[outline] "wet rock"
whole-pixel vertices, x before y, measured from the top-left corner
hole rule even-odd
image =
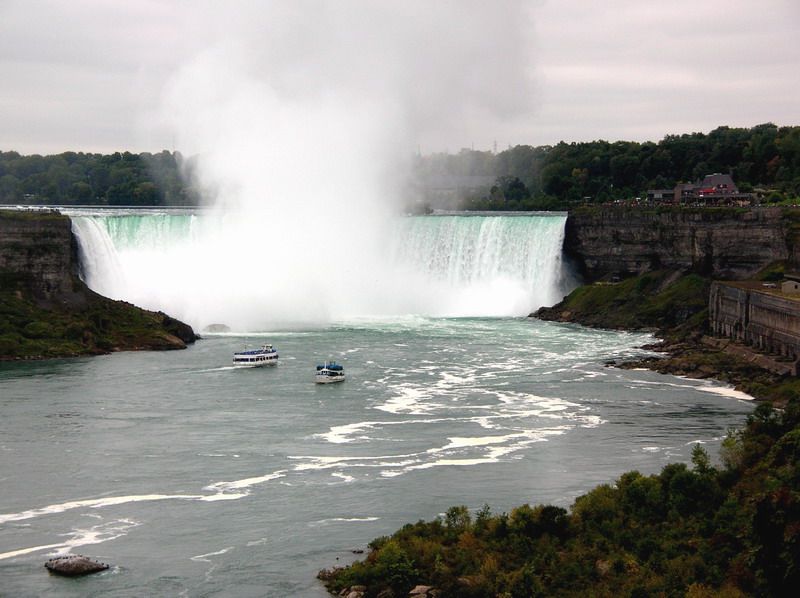
[[[49,560],[44,566],[53,573],[68,576],[81,576],[109,569],[109,565],[95,561],[79,555],[75,556],[57,557]]]
[[[206,326],[203,330],[203,332],[216,333],[226,333],[231,331],[230,327],[224,324],[214,323],[216,324],[211,324]]]

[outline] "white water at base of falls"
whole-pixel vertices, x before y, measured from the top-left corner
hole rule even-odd
[[[147,309],[163,311],[200,329],[211,324],[223,324],[238,332],[315,327],[333,322],[413,316],[465,317],[474,316],[524,316],[541,306],[557,302],[570,289],[561,255],[565,216],[560,214],[490,215],[455,214],[396,218],[383,231],[371,231],[367,243],[349,231],[337,238],[334,230],[321,240],[297,227],[289,234],[271,222],[271,228],[243,217],[212,211],[103,211],[70,213],[79,243],[83,278],[92,289],[111,298],[128,301]]]

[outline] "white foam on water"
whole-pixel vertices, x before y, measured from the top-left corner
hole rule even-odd
[[[332,518],[308,522],[308,527],[317,527],[326,526],[339,523],[361,523],[378,521],[380,517],[345,518],[344,518]]]
[[[285,476],[285,470],[281,470],[270,474],[233,481],[223,481],[210,484],[202,489],[212,491],[224,496],[201,497],[205,501],[213,500],[218,500],[225,498],[225,494],[233,490],[247,489],[253,486],[265,483],[275,479],[281,478]],[[235,497],[240,497],[240,494],[234,494]]]
[[[209,557],[219,556],[228,553],[235,548],[231,546],[220,550],[200,555],[190,557],[190,560],[198,562],[212,562]]]
[[[400,386],[396,388],[398,395],[390,399],[384,403],[375,407],[376,409],[390,413],[397,414],[402,414],[423,415],[442,407],[440,404],[431,404],[424,402],[432,397],[432,393],[428,390],[421,388]]]
[[[122,519],[106,522],[84,529],[75,529],[59,536],[70,538],[63,542],[14,550],[0,554],[0,560],[42,551],[51,551],[52,556],[65,556],[70,554],[76,549],[83,546],[103,543],[126,535],[128,530],[139,525],[139,523],[128,519]]]
[[[414,462],[414,458],[420,456],[414,454],[406,455],[357,456],[353,457],[339,456],[289,456],[288,459],[308,461],[294,467],[294,471],[321,470],[335,468],[360,467],[399,466]],[[402,461],[395,461],[400,458]]]
[[[128,530],[139,525],[139,523],[135,521],[127,519],[120,519],[99,524],[90,528],[84,529],[78,529],[63,535],[73,538],[63,544],[63,548],[58,551],[59,555],[69,554],[73,550],[82,546],[101,543],[121,537],[127,534]]]
[[[717,442],[726,438],[726,436],[719,436],[706,439],[698,439],[690,441],[685,443],[685,446],[690,446],[698,444],[705,444],[710,443]]]
[[[752,401],[756,398],[748,394],[730,387],[708,386],[701,386],[696,388],[701,391],[715,394],[739,400]]]
[[[11,558],[35,552],[38,552],[55,548],[59,548],[63,546],[63,544],[59,543],[55,544],[44,545],[26,548],[3,553],[0,553],[0,560]]]
[[[350,483],[355,481],[355,478],[349,475],[345,474],[341,472],[335,472],[331,474],[331,476],[332,477],[340,478],[344,483]]]
[[[168,500],[178,499],[183,500],[197,500],[206,498],[202,495],[172,495],[150,494],[148,495],[135,495],[73,501],[51,505],[37,509],[33,509],[17,513],[0,515],[0,524],[12,521],[16,521],[65,512],[73,509],[86,508],[99,508],[137,502]]]
[[[440,447],[428,449],[426,453],[434,453],[458,449],[468,447],[486,446],[487,445],[505,443],[513,438],[517,438],[528,435],[522,432],[499,436],[475,437],[450,437],[446,439],[450,442],[447,445]]]
[[[368,429],[382,424],[379,422],[356,422],[354,423],[332,427],[328,432],[315,435],[315,437],[320,437],[331,443],[338,444],[354,442],[357,440],[364,440],[369,438],[366,436],[358,436],[354,437],[352,436],[362,430]]]

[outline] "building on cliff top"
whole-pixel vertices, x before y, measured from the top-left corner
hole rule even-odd
[[[755,201],[755,195],[750,193],[743,193],[739,191],[731,176],[727,174],[714,173],[705,176],[703,180],[695,183],[679,184],[673,190],[660,189],[647,190],[648,201],[678,204],[685,203],[693,204],[716,205],[724,204],[731,205],[752,205]]]
[[[800,294],[800,275],[785,274],[785,279],[781,285],[781,292],[789,294]]]

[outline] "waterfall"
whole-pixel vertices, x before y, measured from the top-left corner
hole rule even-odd
[[[200,329],[221,322],[240,332],[311,326],[366,317],[389,317],[410,315],[456,317],[479,316],[524,316],[540,306],[556,303],[567,291],[561,254],[565,217],[561,214],[489,215],[455,214],[396,218],[380,236],[382,242],[371,250],[343,251],[336,242],[315,243],[313,238],[289,243],[272,241],[269,227],[245,226],[247,217],[213,211],[77,212],[70,214],[80,249],[83,279],[99,293],[178,317]]]

